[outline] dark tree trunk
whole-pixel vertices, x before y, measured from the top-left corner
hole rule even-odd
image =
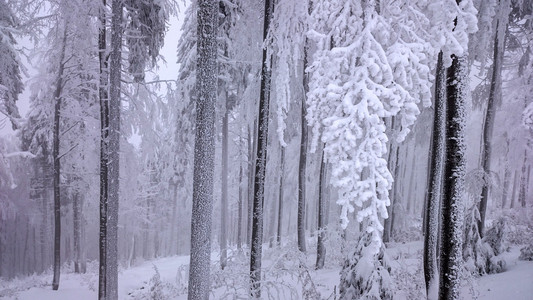
[[[303,81],[304,95],[302,96],[301,109],[301,129],[300,152],[299,162],[298,183],[298,201],[297,224],[297,231],[298,249],[302,252],[306,252],[305,228],[306,212],[306,188],[305,184],[306,176],[307,152],[308,132],[306,118],[307,111],[306,106],[306,96],[309,89],[309,77],[305,70],[307,69],[309,52],[307,41],[304,46],[304,59],[303,66],[304,72]]]
[[[81,238],[80,209],[79,196],[78,192],[73,192],[73,226],[74,260],[74,265],[75,273],[81,273],[81,265],[80,261],[81,257],[81,249],[80,244]]]
[[[440,265],[439,299],[458,299],[460,287],[460,274],[462,266],[462,250],[463,238],[462,234],[463,218],[464,181],[465,173],[465,146],[464,142],[465,130],[465,111],[468,75],[466,58],[452,55],[452,65],[447,69],[446,124],[446,144],[444,168],[444,176],[442,184],[443,197],[442,202],[442,219]]]
[[[111,9],[112,10],[111,29],[111,46],[109,70],[109,103],[108,117],[109,123],[108,140],[108,178],[107,189],[108,187],[107,212],[105,262],[105,295],[106,299],[117,299],[118,291],[118,222],[119,188],[119,161],[120,141],[121,75],[121,66],[122,36],[123,32],[122,19],[123,9],[124,5],[123,1],[113,1]]]
[[[425,230],[424,243],[424,271],[426,288],[426,292],[428,299],[436,299],[437,297],[438,278],[437,257],[438,249],[437,249],[439,214],[441,198],[441,187],[445,146],[446,102],[446,79],[445,68],[443,67],[442,52],[440,52],[438,58],[436,70],[435,89],[434,114],[433,130],[431,144],[431,158],[429,178],[428,197],[427,201]]]
[[[281,247],[282,224],[283,214],[283,206],[284,190],[283,183],[284,179],[285,159],[285,147],[281,147],[280,170],[279,194],[278,203],[278,217],[276,241],[279,248],[280,245]]]
[[[253,203],[250,265],[250,277],[251,281],[250,292],[252,298],[261,298],[261,262],[263,234],[263,221],[264,189],[267,153],[268,122],[269,116],[269,97],[270,93],[271,69],[267,62],[267,49],[263,49],[262,58],[262,65],[258,123],[258,134],[257,143]],[[266,40],[272,15],[274,8],[274,3],[270,0],[265,0],[263,40]]]
[[[53,282],[52,284],[53,290],[57,290],[59,287],[61,260],[60,261],[61,231],[61,212],[60,189],[60,158],[59,154],[60,142],[60,121],[63,79],[64,66],[67,32],[67,28],[65,24],[59,61],[58,72],[54,94],[55,107],[54,110],[53,143],[53,179],[54,201],[54,253],[53,276]]]
[[[242,234],[243,212],[243,178],[242,151],[241,154],[239,165],[239,185],[238,206],[238,211],[237,238],[237,249],[240,250],[242,249]]]
[[[101,135],[100,144],[100,201],[99,205],[100,217],[99,240],[99,267],[98,296],[99,300],[107,300],[106,291],[107,245],[107,233],[108,177],[108,149],[109,127],[109,110],[108,87],[109,80],[108,75],[107,47],[106,34],[106,19],[107,17],[105,12],[106,0],[102,0],[102,8],[100,14],[100,24],[98,44],[99,50],[99,86],[100,118]]]
[[[518,194],[518,202],[520,203],[521,207],[525,207],[526,205],[526,192],[527,180],[528,176],[527,173],[528,167],[526,167],[527,161],[527,150],[525,150],[524,153],[524,158],[522,166],[520,180],[520,184]]]
[[[499,40],[499,32],[498,27],[501,26],[499,20],[497,20],[494,38],[494,42],[492,76],[485,118],[483,126],[483,140],[481,156],[481,163],[485,178],[485,182],[482,188],[480,201],[479,204],[479,211],[480,217],[478,221],[478,229],[480,237],[482,238],[484,233],[485,219],[488,200],[489,187],[488,182],[488,178],[491,170],[491,155],[492,149],[491,144],[495,115],[495,103],[500,96],[501,86],[501,65],[504,52],[503,44]]]
[[[255,162],[254,157],[257,144],[253,139],[258,135],[257,130],[257,120],[254,120],[253,129],[253,136],[250,128],[248,128],[248,187],[247,217],[247,229],[246,242],[249,247],[251,245],[252,233],[252,224],[253,209],[254,187],[254,176]]]
[[[222,163],[221,170],[222,168],[221,181],[221,226],[220,247],[221,255],[220,259],[220,263],[221,269],[224,269],[227,263],[227,226],[228,186],[228,126],[229,111],[226,107],[222,122]]]
[[[324,154],[322,150],[322,155],[319,174],[319,181],[318,204],[318,229],[317,252],[317,258],[316,262],[315,269],[322,269],[324,266],[326,254],[325,240],[326,240],[326,204],[324,196],[326,183],[325,172],[325,168]]]
[[[191,226],[191,249],[188,294],[188,300],[208,300],[210,287],[211,230],[212,224],[213,192],[215,141],[215,108],[217,89],[217,35],[216,30],[218,22],[218,2],[206,0],[199,0],[197,16],[198,18],[197,63],[196,88],[198,95],[196,102],[196,136],[194,154],[193,195],[193,202]]]

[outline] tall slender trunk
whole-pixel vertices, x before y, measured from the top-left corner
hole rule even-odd
[[[254,120],[253,129],[253,136],[250,128],[248,128],[248,187],[247,218],[247,228],[246,243],[250,248],[252,236],[252,223],[253,213],[254,183],[254,174],[253,170],[255,169],[255,159],[254,159],[257,142],[254,141],[254,137],[258,136],[257,131],[257,120]]]
[[[483,142],[481,156],[482,169],[485,175],[486,179],[481,192],[481,196],[479,204],[479,211],[480,217],[478,221],[478,228],[480,237],[483,237],[488,199],[489,188],[488,181],[488,177],[491,170],[491,155],[492,149],[491,144],[495,115],[495,103],[500,96],[501,90],[501,65],[504,52],[503,43],[500,42],[499,37],[499,31],[500,21],[497,19],[494,37],[493,64],[493,70],[485,118],[483,126]]]
[[[325,244],[326,236],[326,207],[326,203],[324,197],[326,183],[325,172],[325,163],[324,159],[323,146],[322,148],[322,153],[319,175],[318,209],[318,229],[317,252],[317,257],[316,262],[315,269],[321,269],[324,267],[326,252]]]
[[[105,12],[106,0],[102,0],[102,6],[99,17],[100,19],[100,24],[98,41],[99,53],[99,91],[100,113],[100,128],[101,132],[100,147],[100,198],[99,209],[100,213],[99,242],[99,276],[98,287],[99,285],[98,296],[99,300],[106,300],[106,279],[107,257],[107,229],[108,193],[108,164],[109,160],[108,156],[109,128],[109,109],[108,88],[109,84],[107,52],[106,30],[106,19],[107,17]]]
[[[424,243],[424,271],[426,288],[426,292],[428,299],[437,299],[438,276],[437,259],[437,255],[438,251],[437,246],[438,233],[439,213],[441,198],[441,187],[443,167],[443,161],[445,153],[446,123],[446,89],[446,79],[445,68],[443,67],[442,52],[439,52],[436,70],[434,112],[434,116],[433,129],[431,143],[431,158],[429,178],[428,196],[426,212],[426,217]]]
[[[501,201],[502,209],[505,209],[506,204],[507,206],[507,201],[509,189],[511,172],[510,171],[509,167],[507,165],[505,166],[504,177],[503,188],[502,193],[502,197]]]
[[[527,170],[528,170],[530,166],[526,168],[527,160],[527,150],[528,149],[524,150],[524,157],[521,172],[520,180],[520,184],[518,194],[518,202],[520,203],[521,207],[525,207],[526,205],[526,195],[527,177],[528,179]]]
[[[518,174],[518,170],[515,170],[514,175],[513,185],[511,198],[510,207],[512,209],[514,208],[515,200],[517,196],[518,184],[518,180],[519,176]]]
[[[239,163],[239,190],[238,201],[237,232],[237,249],[240,250],[242,249],[242,234],[243,212],[243,165],[242,151],[241,153]]]
[[[228,127],[229,111],[226,107],[222,122],[222,146],[221,187],[221,226],[220,247],[221,255],[220,259],[220,263],[221,269],[224,269],[227,263],[227,226],[228,186],[228,140],[229,136]]]
[[[109,58],[109,77],[107,77],[106,70],[107,64],[105,56],[106,45],[105,34],[105,16],[103,12],[101,16],[102,20],[99,36],[100,62],[100,90],[102,138],[104,144],[101,150],[106,151],[101,153],[100,179],[101,183],[100,223],[100,264],[99,287],[99,299],[118,299],[118,251],[117,247],[118,229],[119,171],[120,119],[121,50],[122,46],[122,23],[123,1],[113,1],[111,9],[112,14],[111,25],[111,50]],[[109,99],[105,89],[109,86]]]
[[[463,238],[462,234],[463,216],[464,181],[466,164],[465,159],[465,112],[468,77],[466,57],[458,57],[452,55],[452,65],[447,69],[446,124],[446,150],[444,166],[442,209],[442,219],[440,265],[439,299],[458,299],[460,287],[460,274],[462,266],[462,250]]]
[[[280,168],[280,174],[278,205],[278,217],[276,241],[278,246],[281,246],[282,224],[283,216],[283,206],[284,190],[283,183],[284,179],[285,159],[285,147],[281,147]]]
[[[251,281],[250,292],[252,298],[261,298],[261,292],[260,288],[261,278],[261,262],[263,234],[263,222],[264,188],[266,168],[269,111],[269,107],[271,72],[271,68],[267,63],[267,49],[263,49],[262,58],[262,65],[260,95],[259,104],[258,127],[257,149],[255,171],[255,175],[253,204],[252,227],[250,265],[250,277]],[[270,0],[265,0],[263,40],[266,40],[272,15],[274,8],[274,3]]]
[[[80,251],[81,253],[80,244],[81,235],[80,220],[80,211],[79,196],[78,192],[74,192],[73,197],[73,226],[74,260],[74,267],[75,273],[80,273]]]
[[[197,30],[198,34],[197,41],[196,90],[198,94],[196,101],[196,136],[194,150],[193,195],[193,201],[191,225],[191,248],[189,278],[188,295],[188,300],[208,300],[210,288],[211,234],[213,201],[213,190],[215,142],[215,106],[217,95],[217,36],[218,2],[206,0],[199,0],[197,15],[198,19]]]
[[[61,230],[61,212],[60,189],[60,158],[59,153],[60,143],[59,136],[62,93],[64,65],[67,33],[67,25],[65,24],[59,61],[58,72],[54,94],[55,105],[54,112],[53,143],[53,173],[54,207],[54,253],[53,276],[53,282],[52,284],[53,290],[57,290],[59,287],[61,260],[60,262]]]
[[[297,231],[298,249],[302,252],[306,252],[305,228],[306,206],[306,188],[305,184],[306,176],[307,152],[308,132],[306,119],[307,111],[306,102],[307,94],[309,91],[309,75],[306,71],[308,64],[309,54],[308,43],[307,38],[304,45],[304,51],[303,68],[304,72],[303,77],[303,85],[304,93],[302,97],[301,108],[301,129],[300,152],[299,164],[298,181],[298,202],[297,225]]]

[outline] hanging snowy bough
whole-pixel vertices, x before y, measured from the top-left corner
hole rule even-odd
[[[274,12],[270,31],[264,46],[276,56],[276,68],[274,68],[272,76],[276,88],[277,114],[277,119],[278,125],[277,130],[280,144],[285,147],[284,134],[286,127],[285,121],[289,107],[289,101],[291,101],[291,84],[295,79],[301,84],[303,78],[298,78],[299,75],[298,68],[304,58],[304,49],[306,41],[306,33],[309,26],[308,1],[281,0],[277,3]],[[268,61],[266,65],[271,65]],[[271,54],[266,57],[270,58]]]
[[[347,227],[349,213],[353,213],[358,206],[357,221],[367,223],[366,231],[372,235],[372,247],[376,255],[381,247],[382,219],[388,217],[386,207],[390,204],[389,193],[393,180],[385,159],[387,139],[385,118],[398,116],[401,123],[401,130],[396,140],[400,142],[406,137],[420,112],[419,103],[429,106],[431,102],[432,70],[436,64],[438,52],[442,49],[447,66],[451,63],[450,54],[462,55],[467,49],[468,33],[476,30],[475,10],[470,1],[463,1],[460,6],[450,0],[387,4],[383,2],[377,9],[375,1],[316,1],[310,23],[315,25],[308,31],[308,37],[316,42],[317,48],[308,71],[312,74],[308,96],[308,121],[313,133],[311,152],[316,149],[319,137],[326,144],[324,149],[325,157],[332,167],[331,182],[339,191],[338,203],[341,207],[342,226]]]

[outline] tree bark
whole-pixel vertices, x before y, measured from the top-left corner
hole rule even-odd
[[[99,91],[100,113],[100,128],[101,132],[100,147],[100,198],[99,209],[100,213],[99,242],[99,263],[98,300],[106,300],[106,279],[107,257],[107,239],[108,183],[108,154],[109,122],[108,75],[108,69],[106,31],[106,19],[107,17],[105,12],[106,0],[102,0],[102,6],[99,17],[100,23],[98,43],[99,51]]]
[[[526,205],[526,197],[527,175],[527,170],[528,168],[526,167],[527,161],[527,150],[524,150],[524,157],[521,172],[520,180],[520,184],[518,194],[518,203],[522,206],[520,207],[525,207]]]
[[[504,52],[503,44],[499,40],[499,31],[500,21],[497,19],[494,37],[493,64],[493,70],[485,118],[483,125],[483,140],[481,156],[482,168],[485,177],[485,181],[482,188],[479,209],[480,217],[478,221],[478,229],[480,237],[483,237],[489,189],[488,178],[491,170],[491,155],[492,149],[491,144],[495,115],[495,103],[500,95],[501,89],[501,65]]]
[[[429,189],[426,212],[426,217],[424,243],[424,271],[426,288],[426,292],[428,299],[437,299],[438,276],[437,259],[438,248],[437,250],[439,214],[441,198],[441,187],[443,167],[443,161],[445,153],[446,123],[446,92],[445,88],[446,84],[446,76],[442,58],[442,52],[439,52],[436,70],[433,130],[431,142],[431,157],[429,179]]]
[[[191,249],[188,294],[188,300],[205,300],[209,298],[210,284],[211,230],[212,224],[213,192],[215,141],[215,106],[217,94],[217,36],[218,2],[206,0],[198,0],[197,61],[196,90],[198,94],[196,101],[196,136],[194,153],[193,192],[193,201],[191,227]]]
[[[243,159],[242,156],[242,152],[241,152],[239,164],[239,185],[238,206],[238,214],[237,219],[238,217],[237,230],[237,242],[236,240],[238,250],[242,250],[242,234],[243,212],[243,167],[242,163]]]
[[[465,167],[465,145],[464,141],[465,131],[465,111],[468,75],[466,58],[452,55],[452,65],[447,69],[446,124],[446,147],[444,169],[442,208],[442,218],[440,264],[439,299],[458,299],[460,288],[460,274],[462,266],[462,250],[463,238],[462,233],[463,217],[463,208]]]
[[[260,91],[258,123],[258,132],[256,156],[253,203],[252,227],[250,265],[250,277],[251,281],[250,292],[252,298],[261,298],[261,262],[263,234],[263,222],[264,188],[266,168],[269,109],[270,83],[271,79],[271,66],[267,65],[267,49],[263,49],[262,58],[261,84]],[[270,0],[265,0],[263,40],[267,39],[270,23],[274,8],[274,3]]]
[[[324,267],[326,252],[325,242],[326,238],[326,208],[326,204],[324,196],[326,183],[325,172],[325,165],[323,149],[322,150],[322,155],[319,174],[319,181],[318,204],[318,229],[317,252],[317,258],[316,262],[315,269],[321,269]]]
[[[54,111],[53,144],[53,173],[54,207],[54,253],[53,276],[53,281],[52,286],[53,290],[57,290],[59,287],[61,260],[60,261],[61,231],[61,212],[60,189],[60,158],[59,154],[60,142],[59,137],[60,133],[61,103],[62,97],[63,77],[67,32],[67,26],[65,25],[62,42],[62,46],[59,59],[58,74],[56,80],[56,85],[54,93],[55,106]]]
[[[283,183],[284,179],[285,159],[285,147],[281,147],[280,170],[280,175],[278,205],[278,217],[276,241],[279,248],[281,246],[281,242],[283,213],[283,206],[284,190]]]
[[[220,262],[221,269],[224,269],[227,263],[227,226],[228,186],[228,125],[229,111],[226,107],[222,122],[222,163],[221,170],[222,168],[221,181],[221,226],[220,249],[221,253]]]

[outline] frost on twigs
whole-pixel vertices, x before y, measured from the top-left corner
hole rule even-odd
[[[370,246],[372,239],[370,233],[364,233],[356,248],[354,254],[350,256],[345,262],[341,272],[340,299],[392,299],[393,293],[392,284],[390,276],[390,268],[388,262],[388,258],[385,253],[383,244],[376,254]]]

